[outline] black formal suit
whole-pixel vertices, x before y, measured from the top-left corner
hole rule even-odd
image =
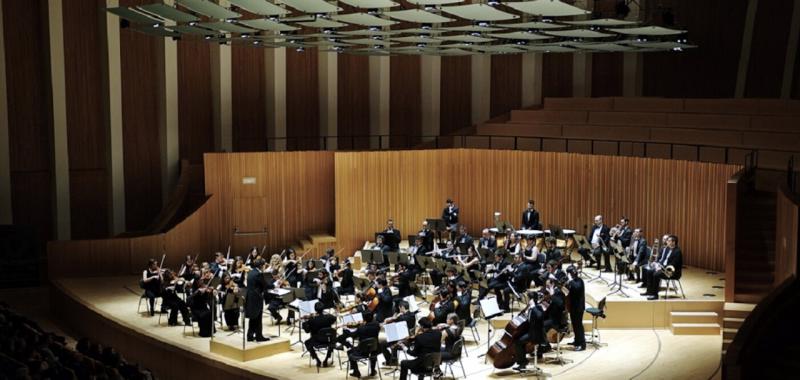
[[[389,234],[394,236],[395,237],[394,242],[391,242],[393,244],[388,244],[389,242],[387,242],[387,245],[388,245],[390,250],[395,251],[399,250],[399,243],[402,239],[400,230],[395,228],[391,230],[391,231],[387,229],[381,232],[384,234]]]
[[[459,222],[459,208],[455,206],[451,207],[445,207],[442,212],[442,218],[447,226],[450,228],[450,240],[454,240],[455,238],[457,226]]]
[[[373,321],[360,326],[353,332],[348,334],[353,338],[360,340],[358,342],[368,339],[373,338],[377,340],[381,327],[377,321]],[[360,375],[356,360],[352,359],[350,361],[350,366],[353,370],[353,374]],[[378,356],[375,356],[369,361],[370,365],[370,373],[374,373]],[[356,349],[350,349],[348,352],[348,357],[353,356]],[[361,354],[365,355],[370,354],[362,351]]]
[[[400,380],[407,380],[409,370],[413,373],[423,370],[422,365],[424,355],[431,353],[436,353],[440,352],[441,340],[441,334],[439,331],[429,330],[417,336],[413,341],[411,350],[409,351],[409,355],[414,356],[414,359],[404,360],[401,362],[401,366]]]
[[[629,226],[625,226],[619,235],[619,241],[621,244],[623,248],[627,248],[630,244],[632,239],[632,231]]]
[[[434,246],[434,232],[429,229],[423,229],[418,232],[418,236],[422,237],[422,245],[429,251],[433,250]]]
[[[610,263],[610,248],[609,244],[610,242],[609,227],[604,224],[600,226],[593,225],[587,238],[591,244],[595,231],[599,229],[600,247],[596,248],[593,248],[593,253],[597,262],[597,268],[600,269],[601,265],[601,259],[597,256],[602,256],[604,268],[607,272],[612,270]]]
[[[263,338],[262,327],[262,317],[264,302],[264,292],[273,288],[273,284],[267,282],[259,268],[255,268],[247,274],[247,289],[245,299],[245,315],[249,320],[249,324],[247,332],[247,338],[252,339]]]
[[[385,341],[380,342],[380,350],[382,351],[385,361],[392,363],[396,363],[397,359],[397,355],[398,349],[396,345],[389,343]],[[416,323],[416,314],[408,311],[395,317],[394,322],[405,322],[409,331],[411,331],[415,327]]]
[[[375,312],[375,319],[379,322],[383,322],[384,320],[392,315],[393,303],[393,297],[391,291],[389,287],[384,287],[376,296],[379,300],[377,308]]]
[[[470,308],[472,301],[471,290],[469,287],[468,289],[461,294],[461,295],[456,297],[458,304],[456,309],[456,313],[459,317],[459,319],[465,321],[465,325],[471,323],[472,319],[472,314]]]
[[[680,279],[682,275],[682,253],[680,247],[676,247],[673,249],[665,248],[658,260],[662,267],[673,266],[675,269],[672,278],[675,279]],[[655,271],[651,269],[645,269],[645,281],[648,290],[647,293],[651,295],[657,295],[659,288],[660,280],[668,278],[663,270]]]
[[[648,261],[648,252],[646,239],[642,238],[637,239],[633,239],[631,242],[632,251],[630,259],[632,264],[636,264],[636,271],[628,274],[630,280],[631,276],[638,281],[642,280],[641,272],[643,267]]]
[[[522,214],[522,220],[520,229],[528,229],[541,230],[542,226],[539,220],[540,216],[538,211],[532,208],[524,210]]]
[[[460,247],[465,246],[474,246],[474,241],[472,237],[468,234],[462,234],[464,235],[459,235],[456,242],[456,245]],[[466,249],[462,249],[460,254],[466,254]]]
[[[320,332],[323,329],[332,327],[336,321],[336,317],[329,314],[321,314],[313,317],[302,324],[302,328],[311,335],[310,338],[305,341],[306,348],[313,359],[319,361],[314,348],[314,344],[319,344],[324,342],[324,338]],[[326,362],[332,354],[333,348],[333,343],[328,348],[325,360]]]
[[[570,306],[569,314],[575,338],[574,337],[575,347],[585,347],[585,339],[583,321],[583,316],[585,309],[585,288],[583,280],[579,277],[577,277],[568,282],[567,287],[569,291],[568,295]]]
[[[493,251],[497,248],[497,242],[495,238],[493,237],[487,238],[481,237],[479,240],[479,248],[484,248]]]
[[[515,341],[515,358],[518,365],[524,366],[528,364],[527,355],[525,347],[529,341],[537,345],[544,343],[545,339],[544,325],[545,313],[539,305],[529,308],[528,315],[529,327],[528,331]]]

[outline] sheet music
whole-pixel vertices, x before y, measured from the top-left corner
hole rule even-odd
[[[502,311],[500,309],[496,298],[486,298],[480,301],[480,306],[483,313],[485,317],[488,317],[500,314],[502,314]]]
[[[291,289],[279,288],[275,288],[270,290],[269,289],[268,293],[273,294],[280,296],[283,296],[293,291]]]
[[[315,300],[310,300],[308,301],[301,301],[298,308],[300,312],[301,316],[315,313],[315,304],[319,301]]]
[[[408,303],[409,307],[409,311],[413,313],[416,313],[419,309],[415,296],[411,295],[408,296],[403,299]]]
[[[343,323],[346,325],[355,324],[359,323],[363,321],[363,317],[361,313],[350,313],[352,314],[347,314],[342,316]]]
[[[395,342],[407,338],[409,335],[408,328],[406,322],[402,322],[402,321],[384,325],[387,338],[387,342]]]

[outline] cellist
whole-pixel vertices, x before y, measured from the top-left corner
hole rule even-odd
[[[514,342],[515,352],[515,359],[517,366],[513,370],[520,371],[524,371],[528,363],[526,347],[528,343],[539,345],[545,342],[544,322],[544,318],[547,307],[547,304],[539,304],[539,293],[532,291],[528,291],[529,302],[527,311],[527,316],[529,323],[529,330]],[[537,350],[537,357],[541,359],[543,352]]]

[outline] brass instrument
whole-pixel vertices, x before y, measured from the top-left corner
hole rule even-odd
[[[675,270],[674,266],[670,265],[669,265],[665,267],[663,272],[667,278],[672,278],[672,277],[674,274]]]
[[[660,249],[660,240],[657,238],[655,238],[653,244],[651,248],[651,255],[648,262],[652,263],[656,262],[658,258],[658,253]]]

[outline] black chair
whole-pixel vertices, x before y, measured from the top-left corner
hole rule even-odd
[[[348,358],[346,372],[346,380],[349,376],[350,368],[350,360],[354,361],[356,365],[364,363],[368,365],[368,367],[371,360],[377,361],[378,353],[378,342],[377,338],[370,338],[368,339],[360,340],[355,349],[348,352]],[[382,380],[382,375],[380,371],[377,371],[380,379]]]
[[[319,331],[320,336],[324,339],[320,341],[315,342],[312,346],[317,352],[317,357],[324,353],[327,357],[327,353],[334,348],[335,343],[337,334],[335,329],[331,328],[324,328]],[[337,350],[337,356],[339,360],[339,365],[341,368],[341,361]],[[309,354],[309,367],[312,363],[312,359]],[[319,367],[317,367],[317,371],[319,374]]]
[[[439,368],[441,364],[441,352],[436,352],[427,354],[422,357],[422,369],[418,371],[412,373],[418,376],[418,380],[424,380],[425,377],[429,377],[432,379],[439,374]]]
[[[554,338],[555,342],[549,341],[551,348],[554,343],[555,345],[554,356],[548,358],[547,362],[562,365],[568,364],[572,362],[572,360],[563,357],[563,353],[561,347],[561,341],[566,337],[570,335],[571,331],[571,323],[566,323],[556,329],[556,333]],[[565,310],[563,314],[563,321],[569,321],[569,313]]]
[[[453,344],[452,353],[452,357],[444,362],[445,368],[444,373],[446,376],[448,368],[454,380],[456,378],[452,368],[455,363],[458,363],[462,370],[464,377],[467,378],[463,364],[461,360],[461,353],[464,348],[464,341],[463,337],[457,341]],[[466,350],[463,351],[466,352]]]
[[[597,322],[598,318],[606,318],[605,312],[606,304],[606,298],[604,297],[598,304],[596,308],[594,307],[586,308],[586,312],[592,316],[592,324],[591,339],[588,343],[596,347],[602,346],[602,343],[600,341],[600,336]]]

